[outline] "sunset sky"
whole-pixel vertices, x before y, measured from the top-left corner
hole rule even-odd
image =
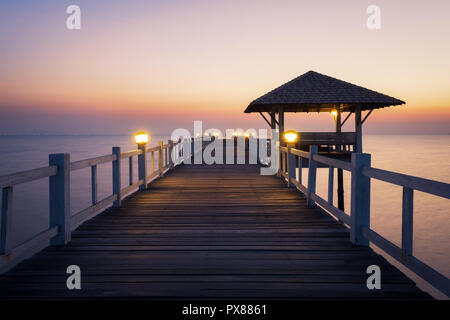
[[[378,91],[406,101],[407,105],[374,111],[364,127],[364,133],[450,133],[450,1],[381,1],[345,0],[341,1],[227,0],[162,0],[156,1],[138,0],[0,1],[0,134],[51,132],[82,134],[129,133],[139,129],[165,134],[179,127],[192,128],[193,120],[203,120],[205,128],[266,127],[259,114],[244,114],[243,110],[255,98],[295,77],[312,70]],[[333,123],[331,114],[307,114],[287,115],[286,127],[306,131],[332,131]],[[66,25],[66,9],[71,3],[81,7],[81,30],[67,30]],[[368,30],[366,7],[376,3],[381,9],[381,30]]]

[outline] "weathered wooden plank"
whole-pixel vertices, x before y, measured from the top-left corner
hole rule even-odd
[[[411,284],[388,284],[380,290],[367,290],[365,284],[337,283],[332,285],[321,283],[309,284],[305,283],[249,282],[240,283],[232,282],[193,282],[188,285],[183,281],[178,283],[154,283],[150,285],[144,282],[138,283],[86,283],[82,290],[68,290],[59,284],[47,284],[44,288],[41,283],[34,283],[24,286],[8,285],[0,287],[0,292],[5,292],[5,288],[9,290],[10,295],[5,297],[33,296],[41,293],[45,297],[85,298],[100,297],[115,297],[120,296],[127,297],[180,298],[188,297],[199,298],[244,298],[249,297],[264,298],[358,298],[373,299],[377,298],[404,299],[422,299],[426,297],[420,292],[411,292]]]
[[[125,199],[120,208],[111,208],[81,225],[73,232],[71,243],[63,247],[50,247],[24,262],[0,278],[0,297],[141,297],[199,297],[218,298],[222,297],[333,298],[428,298],[411,281],[370,248],[354,246],[348,241],[350,232],[319,207],[308,208],[305,197],[295,190],[286,188],[280,179],[259,175],[259,166],[184,165],[166,173],[163,179],[157,179],[149,185],[149,189],[138,192]],[[366,269],[369,264],[379,264],[383,273],[383,291],[368,291],[365,282],[367,278]],[[82,270],[82,290],[73,293],[65,288],[67,264],[78,264]]]

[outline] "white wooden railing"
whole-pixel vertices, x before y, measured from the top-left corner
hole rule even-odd
[[[448,278],[413,256],[413,195],[415,190],[445,198],[450,200],[450,184],[383,170],[371,167],[371,159],[370,154],[358,153],[351,153],[351,161],[343,161],[324,156],[318,154],[317,146],[310,146],[310,151],[306,152],[290,147],[280,147],[280,169],[278,173],[290,187],[295,187],[306,195],[307,203],[310,207],[318,205],[350,227],[350,240],[357,245],[367,246],[372,243],[448,296],[450,296],[450,282]],[[370,179],[376,179],[403,187],[402,208],[402,234],[401,247],[397,246],[370,228]],[[339,209],[333,205],[334,168],[342,169],[351,172],[351,209],[349,214]],[[317,162],[329,166],[328,185],[328,199],[324,199],[316,194],[316,182]],[[302,158],[309,159],[307,186],[302,183]],[[298,168],[298,179],[296,172]]]
[[[163,176],[167,171],[184,162],[184,149],[181,141],[177,142],[170,141],[165,145],[161,140],[158,146],[150,148],[142,146],[136,150],[121,152],[120,147],[113,147],[111,154],[88,159],[70,162],[70,154],[49,154],[49,166],[6,175],[0,177],[0,187],[2,191],[1,223],[0,232],[0,273],[7,271],[21,261],[38,252],[49,245],[63,245],[69,242],[71,238],[71,232],[84,222],[90,219],[110,206],[119,207],[123,198],[139,189],[142,190],[147,188],[150,182],[157,178]],[[50,221],[49,228],[41,232],[17,246],[11,247],[13,208],[13,186],[45,178],[49,178],[49,217]],[[91,183],[92,201],[91,206],[73,215],[70,214],[70,176],[72,171],[81,170],[81,169],[91,168]],[[97,182],[97,166],[106,163],[112,163],[112,180],[113,190],[112,195],[98,201]],[[127,187],[121,188],[121,160],[128,158],[129,183]],[[133,180],[133,156],[138,156],[138,181]],[[149,173],[147,169],[147,153],[151,158]],[[193,144],[197,139],[191,139],[183,142]],[[158,168],[154,167],[157,153]]]

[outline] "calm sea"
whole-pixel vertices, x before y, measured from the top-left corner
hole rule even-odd
[[[372,154],[372,166],[379,168],[450,183],[450,135],[426,135],[421,136],[403,135],[366,135],[364,139],[364,152]],[[98,156],[110,153],[112,146],[120,146],[124,152],[135,148],[132,138],[127,136],[0,136],[0,175],[48,165],[48,154],[69,152],[72,161]],[[414,255],[450,278],[450,209],[448,200],[415,191],[414,196]],[[48,227],[48,178],[30,183],[16,186],[14,190],[14,201],[13,240],[16,245]],[[384,237],[399,245],[401,240],[401,207],[402,191],[401,187],[373,180],[372,185],[371,212],[371,227]],[[89,206],[91,194],[90,185],[90,169],[74,171],[71,175],[71,210],[73,214]],[[99,200],[111,195],[111,164],[99,165],[98,172]],[[327,169],[319,169],[317,191],[322,197],[327,198]],[[345,208],[350,209],[350,175],[344,172]],[[442,297],[414,275],[402,268],[421,287],[438,297]],[[149,145],[157,145],[158,140],[167,141],[168,137],[154,137]],[[128,182],[128,170],[123,170],[122,185],[126,186]]]

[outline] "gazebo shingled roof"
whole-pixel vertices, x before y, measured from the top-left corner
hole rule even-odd
[[[337,79],[312,71],[310,71],[284,84],[251,102],[244,113],[259,112],[266,112],[277,111],[281,105],[285,112],[329,112],[339,106],[341,111],[354,111],[355,107],[359,107],[363,110],[367,110],[404,104],[405,102],[395,98]]]

